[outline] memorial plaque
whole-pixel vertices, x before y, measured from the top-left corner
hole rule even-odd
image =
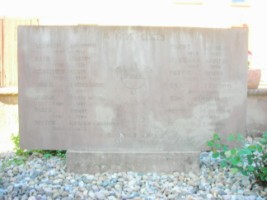
[[[198,28],[160,27],[126,27],[106,26],[40,27],[20,27],[18,32],[19,52],[19,116],[21,140],[21,147],[29,149],[62,149],[81,150],[93,152],[153,153],[158,152],[180,152],[199,151],[205,149],[206,142],[215,132],[227,135],[231,133],[245,133],[246,100],[247,52],[247,30],[242,28],[218,29]]]

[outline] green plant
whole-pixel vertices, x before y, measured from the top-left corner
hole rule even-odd
[[[29,155],[29,151],[28,153],[27,151],[20,148],[20,138],[19,134],[16,135],[12,134],[11,139],[14,145],[13,151],[14,150],[16,155],[19,156],[27,156]]]
[[[57,150],[56,152],[56,156],[63,158],[66,158],[66,151],[64,150]]]
[[[20,138],[19,134],[15,135],[13,134],[11,137],[11,139],[14,145],[14,150],[16,155],[18,156],[22,156],[21,160],[22,159],[25,163],[26,158],[34,153],[38,153],[42,155],[43,155],[44,158],[48,159],[52,157],[53,156],[57,156],[63,158],[67,157],[66,156],[66,151],[58,150],[24,150],[20,148]],[[16,161],[13,162],[17,163],[22,163],[22,161],[18,161],[20,160]]]
[[[27,159],[27,157],[23,156],[17,156],[19,157],[15,157],[5,162],[3,165],[4,168],[8,167],[12,165],[17,165],[15,166],[21,165],[25,163]]]
[[[255,183],[265,186],[267,186],[267,133],[264,133],[260,139],[249,142],[240,134],[236,135],[230,135],[227,140],[236,143],[235,147],[230,147],[222,142],[220,137],[218,134],[214,134],[212,140],[208,141],[207,144],[211,149],[213,153],[213,157],[220,159],[220,167],[230,167],[233,173],[240,172],[244,175],[251,176],[255,178]]]
[[[52,157],[52,156],[56,156],[61,158],[65,158],[66,156],[66,151],[62,150],[35,150],[31,152],[35,152],[43,155],[44,157],[44,158],[48,159]]]

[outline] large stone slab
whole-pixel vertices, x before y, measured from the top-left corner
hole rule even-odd
[[[222,29],[192,28],[164,27],[129,27],[77,26],[75,27],[20,27],[18,32],[19,62],[19,116],[21,140],[21,147],[29,149],[64,149],[80,151],[108,153],[159,153],[200,151],[205,149],[205,144],[215,131],[226,135],[230,133],[245,133],[246,109],[247,43],[247,30],[242,28]]]

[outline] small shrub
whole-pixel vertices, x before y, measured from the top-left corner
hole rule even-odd
[[[35,152],[43,155],[44,157],[44,158],[48,159],[52,157],[52,156],[56,156],[61,158],[65,158],[66,156],[66,151],[62,150],[35,150],[30,152]]]
[[[16,166],[24,164],[26,162],[27,158],[26,156],[17,156],[19,157],[15,157],[9,160],[4,162],[2,166],[2,168],[11,167],[9,166],[14,165]]]
[[[236,135],[231,135],[228,137],[228,141],[236,142],[240,143],[238,147],[228,148],[230,147],[222,142],[220,137],[218,134],[214,134],[212,140],[208,141],[207,144],[211,149],[213,153],[213,158],[220,158],[220,167],[230,167],[233,173],[240,172],[244,175],[251,176],[255,178],[255,182],[263,186],[267,186],[267,133],[264,133],[259,140],[255,140],[251,142],[246,141],[244,137],[240,134]]]
[[[23,158],[19,159],[25,161],[27,157],[34,153],[38,153],[43,155],[44,158],[48,159],[52,157],[53,156],[57,156],[63,158],[67,157],[66,156],[66,151],[60,150],[24,150],[20,148],[20,138],[19,134],[17,135],[13,135],[12,134],[11,139],[14,145],[14,150],[16,155],[18,156],[22,156]],[[19,161],[14,161],[14,162],[19,164],[23,162]]]
[[[19,134],[16,135],[12,134],[11,139],[14,145],[13,151],[14,150],[16,155],[19,156],[28,156],[28,152],[27,151],[20,148],[20,138]]]

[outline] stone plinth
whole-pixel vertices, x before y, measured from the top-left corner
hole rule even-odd
[[[164,153],[160,152],[148,153],[128,153],[96,152],[74,151],[67,151],[67,163],[68,171],[73,172],[79,173],[83,173],[116,172],[135,171],[140,172],[163,172],[168,173],[177,172],[190,172],[199,173],[199,152],[168,152]]]

